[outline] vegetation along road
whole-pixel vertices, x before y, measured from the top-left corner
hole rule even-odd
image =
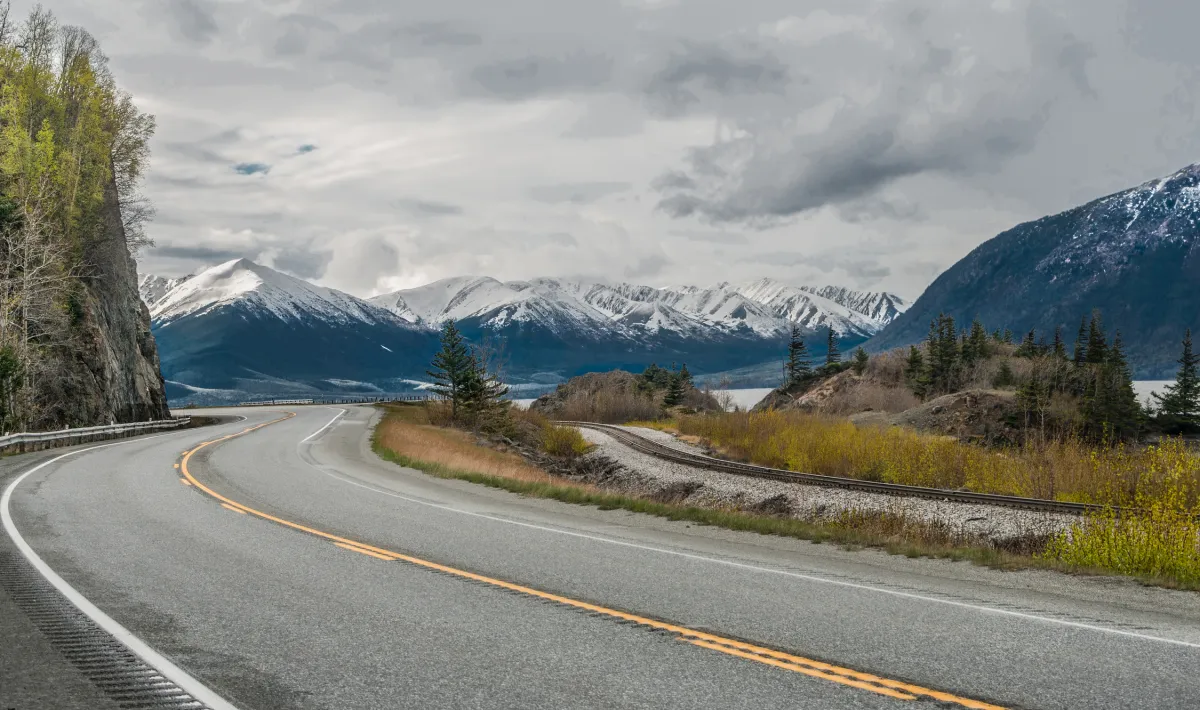
[[[920,560],[693,525],[621,511],[571,505],[428,476],[378,459],[370,447],[374,407],[311,407],[234,409],[243,421],[33,458],[13,457],[4,461],[3,603],[29,604],[50,591],[21,591],[36,578],[17,569],[33,558],[107,617],[109,631],[124,629],[152,664],[170,662],[166,676],[210,706],[243,708],[524,707],[749,707],[892,708],[923,701],[964,708],[1182,708],[1200,699],[1200,610],[1193,593],[1039,571],[1003,572],[946,561]],[[2,707],[36,707],[31,685],[0,690]],[[64,668],[55,682],[72,688],[89,667]],[[86,706],[119,707],[112,692]]]

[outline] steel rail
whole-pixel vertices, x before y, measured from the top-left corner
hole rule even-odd
[[[1130,509],[1102,505],[1056,501],[1051,500],[879,482],[836,476],[797,472],[737,462],[686,452],[648,439],[617,426],[587,422],[563,421],[559,424],[596,430],[605,433],[635,451],[664,460],[710,470],[786,482],[897,496],[994,506],[1042,512],[1081,515],[1106,511],[1121,513],[1135,512]]]

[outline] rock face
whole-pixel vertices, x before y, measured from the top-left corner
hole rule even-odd
[[[1058,214],[1016,226],[979,246],[938,278],[915,303],[865,346],[875,352],[922,341],[938,313],[947,313],[963,324],[978,316],[987,328],[1011,328],[1018,336],[1035,327],[1050,340],[1056,327],[1062,327],[1068,344],[1073,341],[1081,319],[1095,308],[1101,309],[1110,336],[1119,329],[1137,377],[1155,380],[1174,375],[1185,327],[1200,332],[1200,164],[1196,164],[1174,174]]]
[[[46,383],[44,389],[59,406],[49,413],[42,427],[85,426],[161,419],[170,417],[155,341],[151,333],[149,311],[139,296],[136,266],[127,246],[114,185],[110,183],[106,192],[105,223],[103,232],[85,245],[84,261],[87,266],[82,299],[73,329],[74,341],[61,359],[62,375]]]

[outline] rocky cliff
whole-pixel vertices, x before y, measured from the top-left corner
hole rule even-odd
[[[151,333],[149,311],[139,296],[136,265],[127,246],[115,185],[110,183],[106,191],[103,229],[85,244],[83,252],[84,277],[73,315],[72,340],[60,353],[61,375],[42,384],[47,401],[57,402],[54,409],[43,416],[42,428],[96,425],[160,419],[170,417],[154,338]]]

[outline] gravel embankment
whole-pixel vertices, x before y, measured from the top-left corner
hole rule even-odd
[[[1072,515],[1034,512],[991,506],[928,500],[767,480],[708,470],[666,461],[630,449],[603,432],[582,428],[583,437],[597,447],[589,456],[607,459],[616,464],[598,485],[625,493],[703,507],[728,508],[775,514],[816,521],[832,519],[844,511],[885,512],[945,525],[957,534],[1000,542],[1051,534],[1064,529],[1079,519]],[[704,454],[702,450],[679,440],[667,433],[644,428],[624,427],[634,433],[686,452]]]

